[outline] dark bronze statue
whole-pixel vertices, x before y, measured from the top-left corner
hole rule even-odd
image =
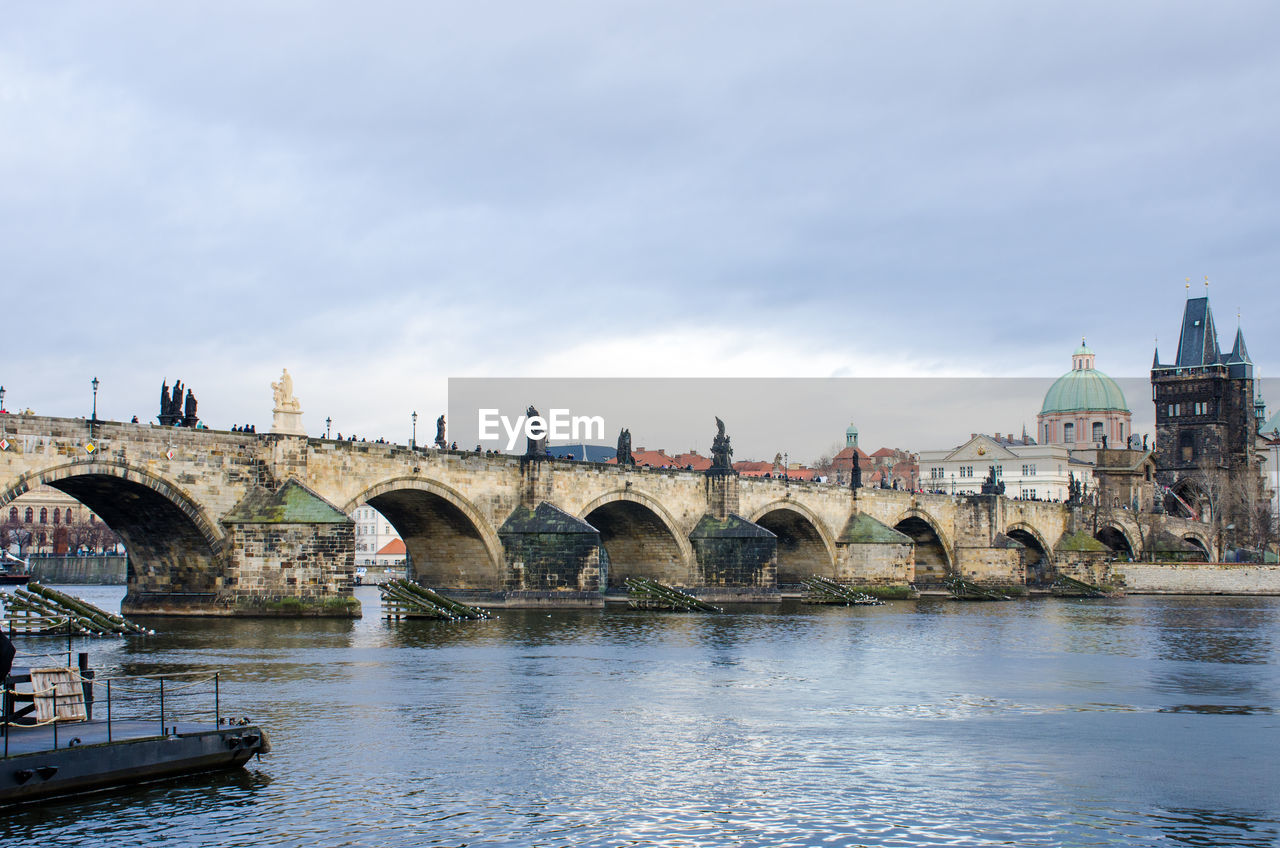
[[[725,423],[717,415],[716,419],[717,427],[717,435],[713,438],[712,449],[712,470],[732,470],[732,456],[733,452],[730,442],[730,437],[726,436]]]
[[[434,444],[438,448],[443,449],[447,447],[446,434],[446,422],[445,415],[441,414],[438,418],[436,424],[437,429]]]
[[[539,458],[545,458],[548,456],[547,447],[547,437],[545,434],[540,438],[536,439],[532,438],[527,438],[526,457]],[[526,412],[526,422],[536,417],[541,417],[536,408],[531,405]]]
[[[616,456],[617,464],[621,467],[634,467],[635,463],[632,453],[632,446],[631,435],[628,428],[623,428],[620,431],[617,443]]]
[[[862,487],[862,474],[860,464],[860,458],[855,448],[852,456],[851,479],[851,489],[856,491]]]
[[[173,422],[170,417],[170,393],[167,381],[163,381],[160,402],[160,408],[158,418],[159,423],[163,426],[171,426]]]
[[[191,428],[195,428],[199,420],[197,414],[197,400],[192,392],[189,388],[186,392],[183,416],[181,426]]]
[[[1005,490],[1004,481],[996,482],[996,467],[991,464],[988,475],[981,485],[981,493],[984,495],[1003,495]]]

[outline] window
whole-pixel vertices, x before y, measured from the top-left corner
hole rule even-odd
[[[33,522],[33,510],[30,506],[25,511],[25,523],[29,524]]]
[[[9,514],[9,521],[13,523],[19,523],[19,512],[17,507],[11,507]]]
[[[72,510],[68,507],[65,511],[65,523],[69,525],[73,523]]]
[[[1063,441],[1067,443],[1074,443],[1074,423],[1065,423],[1063,426],[1063,432],[1064,436]]]
[[[973,466],[960,466],[960,477],[965,478],[969,478],[973,477]]]
[[[42,507],[40,513],[40,525],[48,524],[48,509]]]
[[[1092,427],[1092,441],[1097,442],[1101,442],[1104,436],[1104,424],[1101,422],[1093,422]]]
[[[59,509],[55,508],[53,511],[53,524],[58,526],[61,522],[61,514]]]
[[[1022,467],[1022,475],[1025,477],[1036,476],[1036,466],[1033,464],[1024,464]]]
[[[1194,461],[1195,455],[1194,434],[1190,432],[1184,432],[1180,435],[1179,442],[1179,451],[1182,463],[1188,463]]]
[[[1003,465],[995,465],[994,468],[994,474],[996,478],[1002,477],[1003,473]]]

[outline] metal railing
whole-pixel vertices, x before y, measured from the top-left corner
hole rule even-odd
[[[210,720],[215,728],[225,723],[221,713],[220,672],[180,672],[144,675],[117,675],[98,678],[87,662],[87,654],[81,653],[77,667],[66,667],[72,678],[40,690],[20,691],[15,686],[32,681],[31,673],[11,674],[5,682],[3,694],[3,715],[4,757],[8,758],[10,738],[15,730],[52,725],[53,750],[62,748],[60,726],[91,722],[95,706],[105,706],[106,742],[115,741],[118,726],[127,723],[136,726],[154,722],[158,737],[177,734],[178,721],[192,723]],[[41,702],[47,700],[49,718],[39,720]],[[59,699],[68,715],[58,716]],[[73,737],[68,746],[80,745],[79,737]],[[83,705],[83,717],[74,708]],[[36,718],[27,719],[34,711]]]

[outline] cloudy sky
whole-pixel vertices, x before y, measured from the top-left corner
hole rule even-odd
[[[1215,314],[1228,346],[1239,308],[1252,355],[1264,375],[1280,370],[1276,271],[1280,266],[1280,7],[1273,3],[1083,2],[484,2],[460,3],[9,3],[0,26],[0,237],[6,406],[62,415],[88,414],[92,376],[101,379],[100,414],[152,417],[162,379],[183,378],[211,427],[270,422],[270,382],[288,365],[314,434],[331,415],[336,429],[407,441],[409,411],[444,411],[448,377],[1058,375],[1085,334],[1104,372],[1143,376],[1155,337],[1173,351],[1187,278],[1209,277]],[[962,430],[1009,429],[971,409]]]

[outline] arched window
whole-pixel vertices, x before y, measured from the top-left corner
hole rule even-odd
[[[72,510],[68,507],[65,511],[65,523],[69,525],[73,523]]]
[[[29,524],[33,522],[33,510],[31,507],[27,507],[25,511],[25,523]]]
[[[54,508],[53,513],[53,524],[58,526],[61,522],[61,513],[58,508]]]
[[[19,512],[17,507],[11,507],[9,514],[9,521],[15,523],[19,523]]]
[[[1101,422],[1093,422],[1092,427],[1092,441],[1096,443],[1100,443],[1104,436],[1104,424]]]
[[[40,524],[44,525],[48,523],[48,509],[42,507],[40,513]],[[42,536],[43,539],[43,533]]]

